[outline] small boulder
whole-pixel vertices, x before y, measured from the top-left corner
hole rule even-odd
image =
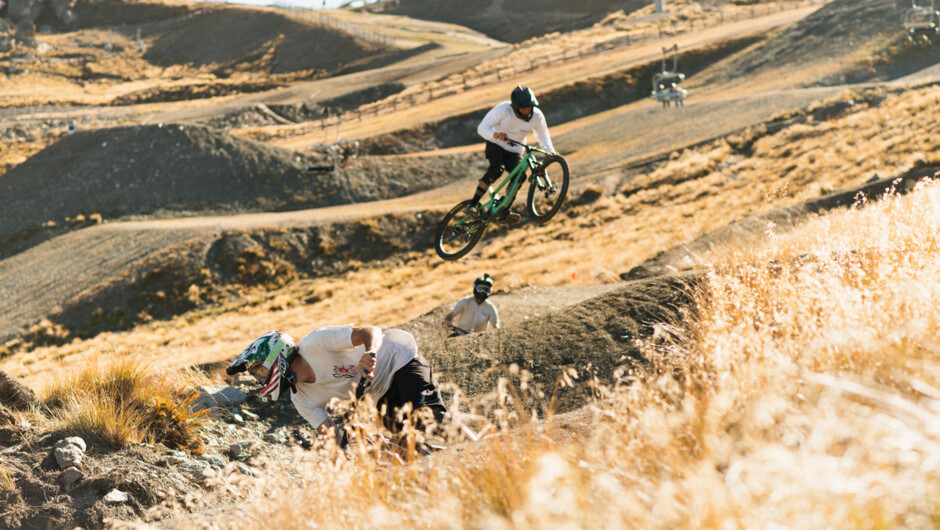
[[[222,385],[215,385],[211,386],[199,386],[199,395],[194,402],[192,410],[197,411],[205,409],[216,409],[220,407],[233,407],[245,402],[247,398],[246,394],[240,390],[234,387]]]
[[[193,479],[199,482],[204,482],[208,480],[217,476],[217,472],[211,467],[207,465],[203,466],[199,466],[195,467],[192,471],[192,475]]]
[[[76,467],[69,467],[62,472],[58,478],[60,484],[67,493],[77,481],[83,478],[83,472]]]
[[[55,444],[54,453],[55,458],[61,469],[66,469],[80,465],[86,448],[86,445],[83,439],[79,437],[70,437],[59,441]]]

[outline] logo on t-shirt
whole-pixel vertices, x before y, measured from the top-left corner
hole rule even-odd
[[[339,378],[355,378],[358,374],[358,370],[356,365],[349,364],[351,365],[334,366],[333,376]]]

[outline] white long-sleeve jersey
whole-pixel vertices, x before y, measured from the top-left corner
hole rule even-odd
[[[528,134],[533,133],[536,139],[544,149],[550,152],[555,151],[553,146],[545,117],[538,107],[533,108],[533,116],[527,121],[518,118],[513,111],[510,102],[506,101],[497,105],[486,114],[477,129],[478,134],[486,140],[495,143],[507,151],[519,153],[525,152],[522,147],[514,146],[502,141],[494,139],[494,134],[498,132],[505,133],[510,139],[522,143],[526,142]]]

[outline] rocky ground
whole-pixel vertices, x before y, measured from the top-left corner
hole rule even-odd
[[[43,405],[22,384],[0,372],[0,478],[10,480],[16,487],[7,490],[0,479],[0,526],[7,528],[100,527],[108,520],[130,520],[153,521],[176,512],[210,508],[233,500],[225,488],[226,481],[242,476],[254,476],[264,472],[265,466],[279,466],[289,461],[294,450],[312,448],[315,434],[288,402],[267,403],[252,393],[257,385],[246,380],[234,380],[234,386],[200,387],[202,398],[195,408],[209,407],[202,427],[203,448],[193,452],[174,449],[162,443],[143,443],[116,449],[94,438],[85,439],[62,432],[44,429],[34,423],[50,421],[42,415]],[[21,397],[12,400],[11,394],[18,391]]]

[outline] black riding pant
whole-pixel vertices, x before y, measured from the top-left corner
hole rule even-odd
[[[504,169],[509,172],[516,167],[522,158],[521,154],[506,150],[494,142],[487,141],[485,148],[485,155],[490,164],[488,169],[481,179],[486,183],[492,185],[502,174]]]
[[[447,417],[447,410],[438,387],[433,381],[432,370],[428,362],[419,354],[411,361],[395,373],[388,390],[379,400],[377,405],[380,411],[385,407],[386,412],[383,416],[384,427],[395,434],[403,428],[403,422],[398,419],[398,410],[406,404],[411,402],[412,410],[416,411],[422,408],[427,408],[433,413],[434,419],[438,424],[444,423]],[[427,427],[416,419],[415,426],[418,430],[423,430]]]

